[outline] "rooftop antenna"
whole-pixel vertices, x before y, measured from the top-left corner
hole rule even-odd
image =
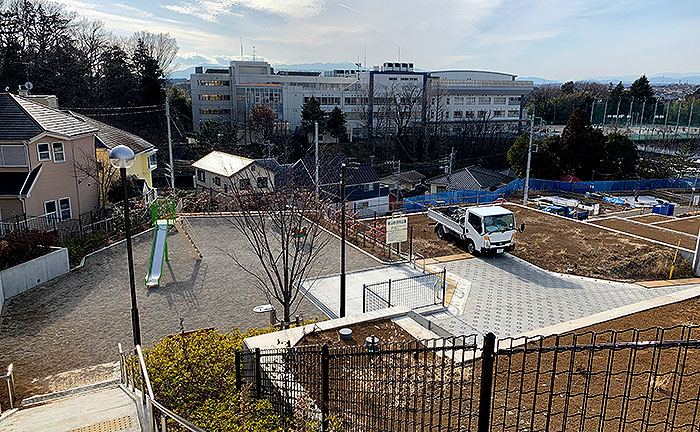
[[[401,53],[400,44],[398,47],[398,61],[400,64],[401,60]]]
[[[241,35],[240,40],[240,58],[242,62],[244,59],[243,43],[243,39]]]
[[[366,68],[367,66],[367,60],[366,62],[367,56],[367,47],[365,43],[364,48],[364,60],[363,67]]]
[[[252,47],[253,57],[253,61],[256,61],[256,47],[254,46]]]

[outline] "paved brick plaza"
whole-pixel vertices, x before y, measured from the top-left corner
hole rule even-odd
[[[18,379],[25,381],[64,371],[117,360],[117,342],[128,346],[132,340],[126,250],[124,242],[88,258],[84,267],[6,301],[0,322],[0,367],[13,361]],[[234,252],[252,268],[259,267],[255,257],[246,252],[246,242],[224,218],[190,218],[204,257],[200,263],[196,262],[180,234],[173,229],[168,237],[170,261],[165,264],[160,287],[146,291],[143,280],[147,270],[152,238],[151,232],[139,236],[134,242],[135,272],[143,342],[146,347],[165,336],[179,331],[179,319],[183,317],[185,330],[212,327],[225,331],[237,326],[242,329],[267,325],[268,317],[252,314],[252,307],[267,302],[262,292],[255,288],[254,278],[239,269],[225,252]],[[338,273],[339,241],[334,238],[327,248],[322,261],[317,267],[315,276]],[[351,247],[346,247],[348,271],[377,266],[379,262]],[[302,300],[298,312],[307,318],[323,314],[301,295]]]

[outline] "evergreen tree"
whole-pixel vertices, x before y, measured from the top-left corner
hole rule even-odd
[[[561,177],[561,171],[559,159],[557,152],[559,144],[559,136],[553,136],[542,140],[533,141],[533,149],[537,146],[537,152],[532,152],[531,166],[530,173],[531,177],[543,179],[557,179]],[[529,143],[529,132],[525,132],[519,137],[515,141],[508,151],[507,158],[510,166],[516,173],[520,177],[525,177],[526,173],[527,158]]]
[[[337,142],[347,137],[347,131],[345,114],[337,106],[329,113],[327,121],[327,127],[332,137],[336,138]]]
[[[627,92],[621,80],[612,90],[609,95],[609,99],[612,103],[616,103],[621,100],[623,104],[627,99]]]
[[[314,122],[318,122],[319,134],[326,130],[326,119],[327,113],[321,109],[320,101],[314,97],[312,97],[303,104],[301,112],[301,122],[302,130],[307,133],[314,133]]]
[[[655,93],[649,81],[645,75],[642,75],[641,77],[634,81],[630,88],[629,93],[633,97],[635,101],[642,101],[646,100],[647,105],[652,104],[656,101],[655,97]]]
[[[565,94],[570,94],[574,93],[575,90],[575,86],[573,81],[569,81],[561,85],[561,91]]]
[[[141,39],[137,43],[136,48],[132,56],[132,62],[141,104],[144,105],[155,105],[163,103],[164,99],[164,92],[163,88],[165,81],[163,72],[159,65],[157,60],[151,56],[145,43]]]
[[[602,155],[602,146],[604,138],[603,133],[591,127],[588,114],[580,108],[576,108],[569,118],[561,136],[560,145],[561,150],[560,155],[562,167],[565,173],[575,174],[579,178],[583,180],[591,178],[593,170],[599,167]]]
[[[633,177],[635,174],[638,158],[636,145],[626,136],[616,132],[606,136],[603,146],[603,156],[601,166],[605,173],[612,175],[614,179],[624,179]]]
[[[101,64],[100,77],[98,81],[98,97],[106,106],[130,106],[137,105],[138,101],[134,100],[135,94],[135,80],[129,65],[128,56],[120,46],[116,44],[111,44],[101,56]]]

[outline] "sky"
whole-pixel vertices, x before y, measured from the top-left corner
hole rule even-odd
[[[429,70],[450,69],[484,69],[564,81],[602,76],[700,72],[700,0],[345,0],[337,1],[315,0],[58,0],[67,9],[83,16],[103,21],[107,29],[118,35],[127,35],[139,30],[169,33],[177,39],[180,51],[176,61],[179,70],[201,64],[225,64],[239,58],[242,37],[245,59],[252,58],[254,46],[257,59],[269,60],[272,64],[363,62],[365,49],[368,66],[399,60],[414,63],[417,68]]]

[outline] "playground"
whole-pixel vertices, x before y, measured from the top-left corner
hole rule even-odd
[[[84,266],[6,301],[0,320],[0,359],[5,365],[11,362],[15,365],[18,397],[84,384],[84,374],[69,371],[114,362],[117,357],[117,342],[127,346],[132,342],[129,283],[125,242],[121,242],[86,258]],[[171,226],[164,239],[158,239],[158,229],[150,229],[132,238],[137,295],[143,344],[147,347],[169,334],[203,328],[230,331],[234,326],[246,330],[251,327],[263,327],[269,324],[269,314],[253,314],[253,307],[269,302],[256,286],[254,277],[239,269],[228,254],[235,252],[240,261],[249,268],[259,268],[257,257],[247,251],[245,238],[233,229],[226,217],[192,217],[177,223],[188,223],[187,234],[195,238],[203,258],[197,259],[184,234]],[[333,237],[326,249],[325,258],[313,271],[319,276],[338,273],[339,240]],[[380,262],[349,246],[346,250],[348,271],[379,266]],[[295,313],[306,319],[323,315],[312,303],[300,296],[299,306]],[[146,280],[155,278],[158,265],[162,271],[157,286],[146,287]],[[158,264],[156,249],[161,240],[163,262]],[[109,377],[110,367],[101,367],[106,374],[97,376]],[[167,240],[167,261],[164,255]]]

